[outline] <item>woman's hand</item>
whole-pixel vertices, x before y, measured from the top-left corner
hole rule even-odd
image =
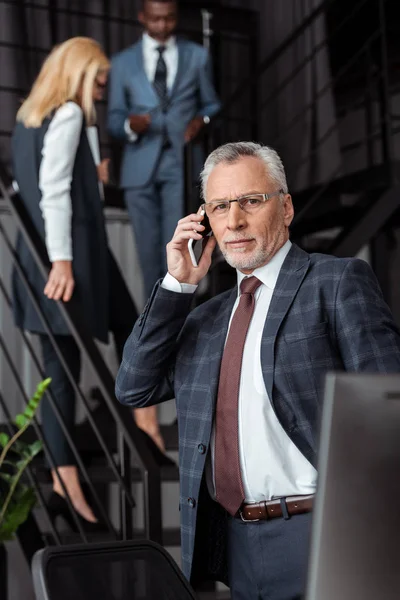
[[[47,283],[44,289],[44,293],[49,299],[60,300],[67,302],[71,299],[75,285],[72,268],[72,261],[61,260],[52,262],[52,268],[49,274]]]
[[[97,167],[98,177],[99,181],[106,185],[107,184],[109,183],[109,164],[110,160],[111,159],[107,158],[101,161],[101,162]]]

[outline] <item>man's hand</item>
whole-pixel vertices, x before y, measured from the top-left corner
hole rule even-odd
[[[188,241],[192,238],[198,241],[202,237],[201,233],[205,228],[200,222],[205,216],[198,214],[192,214],[179,221],[172,240],[167,245],[167,258],[168,272],[181,283],[198,284],[203,277],[207,274],[211,264],[212,253],[216,245],[216,241],[213,236],[209,237],[198,267],[194,267],[191,260],[188,248]]]
[[[44,293],[49,299],[58,300],[62,299],[64,302],[68,302],[71,298],[73,293],[75,283],[74,282],[72,267],[72,261],[61,260],[52,262],[52,268],[49,274],[47,283],[44,289]]]
[[[106,185],[109,181],[109,164],[110,160],[111,159],[107,158],[102,160],[100,164],[97,166],[97,170],[98,176],[99,181]]]
[[[139,135],[145,132],[148,128],[150,124],[151,120],[150,114],[142,114],[140,115],[129,115],[129,121],[130,127],[132,131]]]
[[[195,138],[203,127],[204,127],[204,122],[202,117],[195,117],[188,125],[186,129],[184,137],[185,141],[185,142],[189,142]]]

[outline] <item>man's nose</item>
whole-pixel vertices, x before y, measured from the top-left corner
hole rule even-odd
[[[246,224],[246,216],[244,211],[240,207],[238,202],[231,202],[228,217],[228,228],[233,230],[242,229]]]

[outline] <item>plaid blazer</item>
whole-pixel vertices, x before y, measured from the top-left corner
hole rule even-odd
[[[371,268],[366,262],[355,258],[341,259],[321,254],[308,254],[293,244],[281,269],[265,321],[261,346],[261,362],[266,389],[283,428],[307,459],[315,466],[319,422],[323,397],[324,375],[329,371],[374,372],[389,373],[400,372],[400,335]],[[237,294],[237,287],[215,297],[191,311],[192,295],[167,291],[158,283],[127,341],[116,384],[116,394],[121,403],[136,407],[149,406],[175,397],[179,424],[180,503],[183,570],[188,579],[215,578],[226,582],[225,514],[221,507],[210,499],[204,484],[204,471],[214,416],[221,358],[231,313]]]

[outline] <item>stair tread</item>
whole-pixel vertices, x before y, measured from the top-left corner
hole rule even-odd
[[[348,174],[344,175],[333,180],[327,185],[326,183],[318,184],[299,191],[293,190],[292,192],[294,204],[297,211],[301,208],[319,192],[321,196],[316,202],[315,206],[323,202],[325,209],[330,199],[337,200],[337,196],[341,194],[359,194],[365,191],[381,190],[390,185],[389,166],[385,164],[380,164]],[[400,168],[400,162],[394,161],[393,166],[396,170]]]
[[[110,466],[101,459],[100,458],[96,461],[85,465],[89,474],[91,481],[104,483],[109,482],[114,482],[116,479]],[[37,458],[32,465],[35,471],[35,475],[40,483],[44,484],[52,482],[49,469],[44,463],[44,458]],[[179,471],[178,466],[164,466],[160,467],[161,482],[175,482],[179,481]],[[132,482],[136,483],[142,480],[140,468],[132,467],[131,472]]]

